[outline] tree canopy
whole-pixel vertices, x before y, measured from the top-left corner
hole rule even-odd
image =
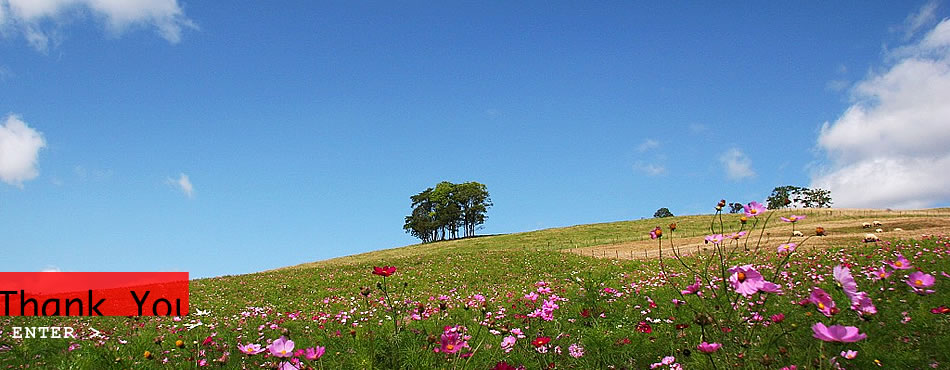
[[[405,217],[405,223],[403,227],[406,232],[418,238],[424,243],[434,241],[458,238],[460,229],[463,237],[475,236],[475,232],[487,219],[487,210],[493,205],[485,185],[477,182],[468,182],[456,184],[446,181],[442,181],[433,188],[428,188],[417,194],[410,197],[412,210],[411,214]]]
[[[664,207],[659,209],[655,212],[654,217],[655,218],[673,217],[674,216],[671,211],[668,208]]]
[[[774,188],[771,194],[766,200],[768,209],[777,209],[792,206],[799,206],[803,208],[830,208],[832,204],[830,191],[818,188],[813,189],[802,187],[788,185]]]

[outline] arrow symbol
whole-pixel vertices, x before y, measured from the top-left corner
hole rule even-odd
[[[96,328],[89,327],[89,329],[93,331],[93,335],[89,336],[90,340],[92,338],[96,338],[101,336],[101,332],[95,329]]]

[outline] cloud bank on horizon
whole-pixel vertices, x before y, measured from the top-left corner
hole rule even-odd
[[[822,126],[816,145],[824,151],[829,161],[828,166],[817,171],[812,177],[812,185],[831,190],[836,207],[877,208],[925,208],[950,199],[950,140],[950,19],[944,19],[913,43],[886,52],[892,63],[882,71],[871,73],[851,88],[851,105],[833,122],[827,122]],[[921,28],[917,21],[912,27]],[[933,7],[924,6],[922,12]]]
[[[172,44],[180,42],[183,29],[196,29],[197,25],[185,15],[177,0],[0,0],[0,36],[21,34],[33,48],[41,52],[47,52],[51,47],[60,43],[62,39],[62,26],[69,21],[89,14],[103,21],[106,31],[110,34],[116,36],[133,26],[145,26],[153,28],[162,37]]]

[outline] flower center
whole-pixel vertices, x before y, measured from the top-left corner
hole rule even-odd
[[[881,278],[885,278],[886,277],[886,273],[885,272],[881,272],[880,275]]]
[[[451,351],[452,349],[453,351],[454,345],[450,344],[449,344],[447,344],[446,347],[446,349]]]
[[[923,284],[922,280],[918,279],[915,282],[916,285],[919,286],[923,285]]]
[[[819,309],[824,309],[825,307],[826,306],[822,303],[820,301],[817,305]]]
[[[758,212],[757,209],[753,209],[755,208],[751,209],[750,210],[750,214],[754,214],[753,215],[757,213]]]
[[[738,272],[737,274],[737,278],[740,283],[745,281],[746,279],[746,274],[743,272]]]

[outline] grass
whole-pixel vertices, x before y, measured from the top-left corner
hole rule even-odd
[[[641,220],[570,227],[417,245],[251,274],[197,280],[192,282],[191,309],[211,310],[208,316],[189,315],[179,321],[166,317],[46,318],[0,317],[0,367],[81,368],[117,368],[263,367],[276,367],[282,363],[272,355],[242,355],[235,346],[248,343],[266,344],[287,335],[299,348],[325,346],[326,354],[317,361],[302,361],[302,368],[493,368],[499,361],[528,368],[647,368],[669,355],[688,368],[778,368],[794,364],[802,368],[832,368],[832,361],[849,368],[921,368],[950,364],[950,347],[944,339],[950,332],[950,315],[929,312],[950,302],[950,279],[941,273],[950,270],[950,241],[942,236],[867,244],[852,240],[832,248],[800,249],[786,262],[774,251],[779,241],[769,241],[758,255],[736,253],[729,266],[752,263],[762,271],[785,270],[773,280],[783,286],[784,296],[742,298],[715,283],[718,260],[708,255],[685,257],[684,264],[709,267],[703,275],[712,278],[703,298],[678,294],[694,277],[675,260],[666,260],[666,274],[662,273],[657,260],[626,260],[593,258],[561,251],[581,246],[637,242],[659,220]],[[885,282],[867,280],[861,271],[894,259],[901,252],[918,268],[937,277],[934,294],[913,294],[899,270]],[[865,318],[848,309],[848,299],[832,281],[831,266],[849,263],[860,288],[870,293],[879,313]],[[79,340],[13,340],[9,336],[11,326],[36,326],[45,324],[70,325],[80,332]],[[810,327],[817,322],[857,326],[869,338],[853,344],[827,343],[813,338]],[[832,294],[842,312],[827,318],[810,305],[793,304],[807,296],[815,285]],[[445,326],[463,325],[468,336],[466,357],[440,352]],[[678,227],[673,240],[685,235],[708,233],[711,216],[675,217]],[[807,222],[862,221],[870,216],[856,212],[826,215],[810,214]],[[885,220],[913,217],[923,226],[934,216],[880,213],[872,217]],[[547,300],[557,304],[550,321],[531,316]],[[720,342],[724,348],[708,357],[695,348],[701,341]],[[371,273],[373,266],[397,265],[397,273],[385,279]],[[540,336],[552,338],[543,351],[529,343]],[[838,353],[847,349],[858,350],[857,358],[845,361]],[[507,335],[517,338],[509,353],[500,345]],[[778,312],[787,315],[783,323],[772,323],[768,317]],[[571,346],[583,347],[584,355],[576,358],[568,354]],[[698,324],[700,314],[709,314],[717,324]],[[91,327],[104,332],[104,337],[90,339]],[[733,311],[724,299],[739,302],[741,309]],[[754,311],[764,320],[744,322]],[[730,215],[724,215],[724,225],[737,225]]]

